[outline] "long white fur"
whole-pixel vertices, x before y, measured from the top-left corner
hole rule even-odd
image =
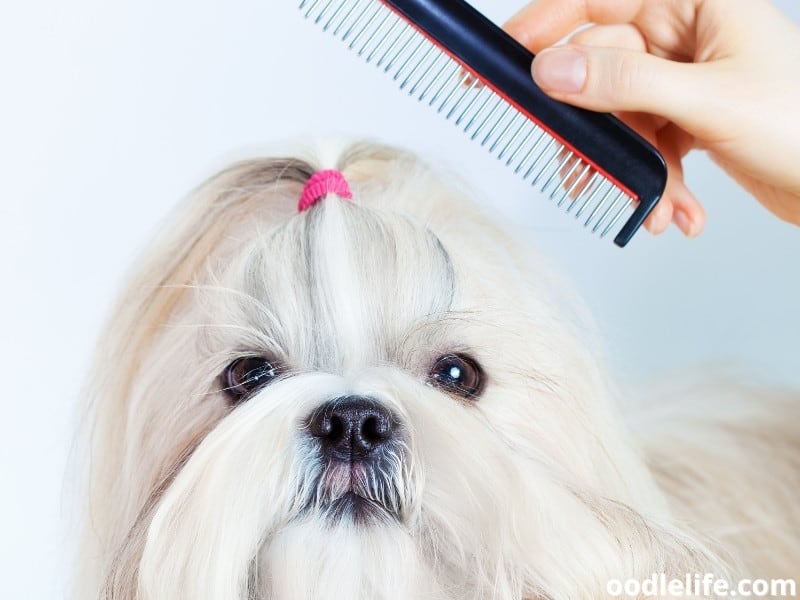
[[[301,158],[256,160],[234,166],[199,189],[153,246],[126,290],[99,347],[89,404],[88,506],[76,585],[76,597],[127,600],[493,599],[502,600],[594,600],[606,597],[607,580],[693,573],[797,577],[800,558],[800,510],[794,496],[800,484],[800,411],[796,398],[771,399],[731,390],[738,410],[730,414],[724,402],[639,403],[632,433],[569,299],[527,246],[514,240],[432,170],[404,152],[369,144],[330,145]],[[327,472],[305,424],[310,414],[327,400],[349,394],[371,396],[392,410],[401,423],[402,439],[373,489],[393,515],[364,524],[329,517],[324,505],[343,491],[340,472]],[[256,353],[278,356],[292,371],[231,411],[217,377],[233,358]],[[463,351],[473,354],[489,376],[485,393],[476,403],[448,395],[427,383],[428,369],[438,355]],[[294,212],[303,181],[316,169],[340,167],[354,190],[354,203],[331,197],[302,215]]]

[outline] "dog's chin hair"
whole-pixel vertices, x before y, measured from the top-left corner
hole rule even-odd
[[[436,582],[419,558],[414,542],[400,526],[389,524],[363,527],[347,520],[337,520],[336,525],[316,517],[306,521],[290,525],[275,536],[259,557],[258,566],[252,577],[253,597],[280,600],[386,600],[404,598],[420,598],[443,599],[447,597],[438,590],[429,588]]]

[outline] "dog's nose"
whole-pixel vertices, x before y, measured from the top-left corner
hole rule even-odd
[[[393,437],[394,429],[391,413],[377,401],[366,397],[351,396],[333,400],[318,408],[310,419],[309,425],[310,433],[321,440],[324,452],[328,455],[341,460],[352,460],[365,459]]]

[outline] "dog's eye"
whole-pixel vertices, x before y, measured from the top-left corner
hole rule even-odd
[[[484,380],[484,374],[479,364],[473,359],[465,355],[451,354],[442,356],[436,360],[429,373],[430,382],[447,392],[454,393],[469,399],[476,399],[482,391]]]
[[[222,385],[224,390],[234,402],[239,402],[280,375],[281,371],[277,364],[259,356],[251,356],[237,359],[227,366],[222,375]]]

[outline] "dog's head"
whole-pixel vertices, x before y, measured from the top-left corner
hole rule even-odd
[[[375,145],[357,145],[333,152],[334,159],[267,159],[239,164],[217,176],[194,195],[152,249],[121,301],[97,358],[92,408],[91,507],[83,574],[110,597],[151,599],[470,598],[581,598],[646,555],[664,555],[652,527],[635,507],[659,514],[662,502],[613,413],[606,384],[555,284],[525,246],[513,242],[460,194],[411,156]],[[331,197],[304,212],[297,212],[297,200],[310,175],[326,166],[341,169],[353,189],[353,202]]]

